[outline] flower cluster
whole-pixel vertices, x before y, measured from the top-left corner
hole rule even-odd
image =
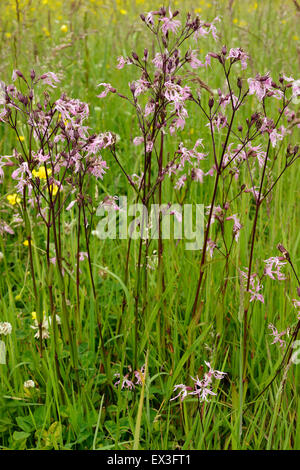
[[[282,337],[289,334],[289,330],[281,331],[283,332],[278,332],[278,331],[274,325],[270,323],[268,326],[268,328],[272,330],[272,334],[271,332],[270,335],[273,336],[273,342],[270,344],[274,344],[279,343],[279,345],[281,348],[285,347],[286,343],[286,341],[282,339]]]
[[[227,373],[212,369],[210,363],[205,361],[206,366],[209,368],[209,371],[205,373],[201,381],[197,375],[196,378],[191,377],[194,382],[194,386],[193,387],[180,384],[174,386],[174,391],[180,390],[176,396],[171,399],[171,401],[178,398],[182,401],[189,395],[193,396],[197,396],[200,401],[208,401],[208,397],[214,395],[214,396],[218,395],[212,390],[212,384],[213,378],[220,380],[225,377],[226,374]]]
[[[136,385],[141,385],[144,383],[145,379],[145,365],[143,365],[141,369],[135,370],[132,374],[132,370],[130,366],[128,367],[129,371],[126,375],[122,376],[122,382],[121,389],[127,389],[131,390],[135,388]],[[121,374],[119,373],[115,373],[114,376],[119,379],[114,384],[115,388],[116,387],[121,384]],[[134,377],[135,381],[132,380],[132,377]]]
[[[34,324],[30,327],[37,332],[35,333],[34,337],[37,339],[49,339],[50,337],[50,328],[52,323],[52,319],[50,316],[46,316],[44,311],[43,316],[43,320],[41,324],[38,321],[36,312],[32,312],[32,318],[34,322]],[[61,320],[59,315],[56,314],[56,324],[59,325],[61,324]]]
[[[284,280],[286,279],[285,275],[281,272],[281,268],[287,263],[282,261],[286,258],[280,257],[272,257],[264,261],[266,264],[265,271],[264,269],[264,274],[274,280],[276,279],[279,281]]]
[[[251,294],[250,301],[251,302],[255,300],[259,300],[260,302],[264,303],[264,297],[261,293],[263,286],[257,274],[253,273],[250,277],[249,288],[249,293]],[[245,270],[247,271],[240,271],[241,273],[242,278],[244,282],[244,287],[246,288],[247,287],[248,279],[248,269]]]
[[[0,335],[2,335],[6,336],[11,334],[12,332],[12,327],[11,323],[7,322],[0,322]]]

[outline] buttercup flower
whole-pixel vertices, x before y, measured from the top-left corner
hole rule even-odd
[[[21,202],[21,199],[17,194],[7,195],[7,199],[9,203],[9,204],[13,205],[17,204]]]

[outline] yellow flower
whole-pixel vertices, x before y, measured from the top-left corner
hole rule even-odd
[[[56,184],[52,184],[51,186],[50,184],[50,192],[52,196],[55,196],[57,193],[59,188],[58,187]]]
[[[24,136],[19,136],[20,143],[21,141],[22,143],[25,139]]]
[[[9,204],[14,205],[21,202],[21,199],[17,194],[7,195],[7,199],[9,203]]]
[[[236,18],[234,18],[233,21],[234,24],[237,24],[238,23],[238,19]]]
[[[15,297],[16,302],[17,301],[20,301],[22,298],[23,297],[19,294],[18,293]]]
[[[293,38],[293,40],[298,41],[299,40],[299,36],[298,35],[294,35]]]
[[[11,33],[10,32],[6,32],[5,35],[6,38],[11,38]]]
[[[63,24],[60,29],[62,29],[60,30],[64,33],[67,33],[68,29],[68,26],[64,24]]]
[[[42,29],[45,35],[45,36],[49,37],[50,35],[50,33],[46,27],[43,27]]]
[[[34,169],[32,172],[33,176],[40,179],[44,179],[46,180],[48,174],[48,178],[50,175],[51,177],[52,171],[51,169],[47,169],[47,174],[44,166],[43,166],[36,170]]]
[[[127,10],[123,9],[121,9],[119,10],[122,15],[127,15]]]
[[[26,239],[23,243],[23,245],[27,247],[29,245],[29,241],[27,240]]]
[[[31,314],[32,318],[32,320],[36,320],[37,319],[37,315],[35,311],[34,310]]]

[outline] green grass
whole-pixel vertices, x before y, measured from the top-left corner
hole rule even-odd
[[[296,311],[290,300],[296,297],[297,284],[289,267],[285,268],[287,279],[281,283],[267,279],[263,280],[265,303],[250,303],[246,374],[243,379],[243,302],[237,269],[248,265],[250,247],[249,243],[255,207],[248,193],[232,205],[232,213],[240,214],[243,227],[226,275],[222,258],[217,255],[205,265],[206,280],[198,312],[193,317],[192,308],[198,279],[201,252],[185,251],[183,243],[164,242],[165,291],[161,296],[157,270],[149,270],[147,307],[140,320],[138,340],[136,345],[134,307],[138,252],[138,242],[133,242],[127,282],[125,276],[127,240],[101,240],[92,236],[90,249],[97,294],[97,306],[93,299],[87,262],[81,263],[80,310],[79,322],[75,320],[76,302],[75,275],[70,268],[64,280],[73,329],[77,341],[79,386],[71,361],[70,346],[59,335],[58,348],[61,385],[55,372],[54,340],[51,334],[41,359],[32,326],[32,311],[50,311],[46,280],[45,231],[32,212],[30,221],[34,227],[34,262],[38,278],[39,306],[33,295],[27,248],[23,244],[26,234],[23,224],[14,225],[15,234],[0,238],[0,251],[5,255],[0,264],[0,321],[9,321],[13,328],[11,335],[5,337],[7,364],[0,364],[0,449],[300,449],[299,365],[291,364],[283,393],[278,394],[282,373],[256,402],[251,403],[274,375],[284,352],[271,342],[268,325],[272,321],[280,332],[296,322]],[[132,67],[116,70],[116,58],[132,51],[142,52],[149,38],[138,17],[140,12],[154,9],[148,2],[112,2],[86,2],[78,9],[52,9],[46,4],[31,11],[25,5],[19,23],[9,1],[4,17],[0,19],[0,79],[10,83],[13,69],[17,68],[28,74],[32,67],[39,73],[50,70],[63,73],[62,83],[53,96],[58,97],[61,91],[90,105],[90,126],[95,133],[110,130],[120,135],[118,150],[121,161],[131,173],[142,173],[140,148],[132,146],[131,141],[139,132],[130,108],[113,95],[99,101],[97,83],[109,82],[123,93],[127,92],[128,82],[136,77]],[[274,79],[282,72],[297,78],[299,74],[299,20],[293,2],[261,1],[249,12],[249,2],[234,2],[232,13],[228,8],[228,2],[183,2],[175,2],[180,9],[202,8],[201,15],[211,21],[219,13],[223,21],[218,27],[221,37],[217,44],[210,39],[203,41],[203,56],[209,51],[219,51],[224,42],[230,47],[243,47],[251,57],[246,77],[269,71]],[[283,177],[260,213],[255,246],[253,272],[263,272],[263,260],[278,255],[276,247],[279,242],[288,248],[296,270],[300,272],[299,245],[299,169],[296,163]],[[227,372],[209,403],[201,404],[201,421],[196,398],[171,401],[174,385],[180,383],[191,384],[190,376],[202,375],[204,362],[209,360],[216,369]],[[88,189],[95,209],[106,195],[128,195],[129,202],[134,200],[134,194],[111,156],[107,153],[106,158],[110,168],[100,184],[92,183]],[[188,125],[183,133],[167,143],[170,153],[182,139],[189,149],[198,138],[204,138],[205,149],[210,147],[209,135],[203,119],[194,107],[190,107]],[[136,347],[139,368],[146,362],[148,371],[144,385],[133,392],[112,386],[114,373],[126,374],[128,365],[133,367]],[[76,208],[63,212],[62,219],[64,252],[73,267],[76,260]],[[191,185],[189,193],[180,192],[178,197],[187,202],[209,204],[214,180],[206,179],[204,185]],[[0,218],[10,222],[18,207],[7,204],[6,196],[14,191],[12,181],[8,177],[0,187]],[[19,144],[13,134],[0,122],[0,154],[9,156]],[[212,71],[201,70],[201,79],[215,89],[224,85],[215,63]],[[102,355],[97,324],[97,309],[101,312],[106,357]],[[176,202],[172,183],[165,181],[163,200]],[[60,281],[56,275],[55,304],[59,315],[61,311]],[[285,156],[283,147],[274,166],[276,175]],[[25,390],[22,384],[29,379],[35,380],[36,388]],[[223,300],[221,290],[225,275],[229,283]],[[250,184],[246,170],[239,181]],[[299,143],[299,129],[292,138],[293,143]],[[61,24],[69,25],[67,34],[60,31]],[[121,306],[125,295],[127,303],[123,314]],[[278,102],[274,104],[270,114],[276,114]],[[98,225],[94,215],[93,230]],[[210,154],[207,169],[212,166]],[[150,251],[158,249],[154,242]]]

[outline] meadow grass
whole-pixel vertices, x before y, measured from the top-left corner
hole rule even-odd
[[[72,320],[72,335],[76,333],[77,369],[72,366],[70,346],[60,335],[55,346],[53,334],[47,341],[40,358],[39,341],[34,338],[32,311],[51,312],[47,290],[47,267],[41,260],[45,256],[46,240],[41,222],[34,220],[33,256],[38,288],[38,306],[33,292],[25,229],[22,223],[13,224],[15,234],[1,237],[0,250],[4,255],[0,263],[0,320],[12,323],[12,333],[4,338],[6,349],[6,364],[0,364],[0,449],[7,449],[234,449],[300,449],[299,365],[291,364],[283,390],[280,394],[282,372],[260,397],[255,399],[274,376],[285,352],[277,344],[273,345],[268,326],[272,322],[280,332],[295,324],[296,312],[291,301],[296,297],[297,283],[289,266],[285,268],[286,280],[279,282],[266,278],[263,283],[264,303],[252,302],[248,312],[247,350],[244,358],[244,293],[240,286],[239,269],[248,265],[255,204],[244,194],[234,205],[242,221],[239,243],[234,246],[229,269],[225,271],[222,258],[218,253],[205,264],[206,279],[197,311],[193,315],[193,304],[198,281],[201,252],[185,251],[184,244],[171,240],[164,243],[165,290],[160,291],[157,268],[149,269],[147,305],[140,319],[138,337],[135,333],[135,301],[139,244],[133,240],[127,277],[126,272],[127,240],[100,240],[91,234],[90,253],[97,297],[95,301],[87,261],[81,263],[80,301],[79,312],[76,317],[77,298],[74,266],[77,250],[76,208],[61,213],[64,249],[67,255],[66,273],[63,283]],[[105,101],[97,98],[99,82],[111,83],[121,93],[127,92],[129,82],[136,78],[134,68],[116,69],[116,57],[153,48],[138,13],[154,10],[161,2],[123,1],[41,2],[22,0],[3,2],[3,14],[0,19],[0,79],[10,84],[13,70],[18,69],[27,75],[33,67],[38,74],[50,71],[62,74],[62,81],[52,94],[57,99],[62,91],[89,104],[90,112],[89,125],[94,133],[109,130],[119,135],[118,155],[130,174],[142,172],[139,147],[132,146],[132,140],[139,132],[132,110],[111,93]],[[174,1],[174,7],[184,11],[196,11],[209,22],[218,15],[222,16],[217,44],[211,37],[203,42],[203,52],[220,50],[223,45],[244,48],[249,55],[247,77],[270,71],[273,78],[283,73],[298,78],[300,63],[299,18],[293,1]],[[299,169],[296,163],[281,179],[259,214],[254,252],[253,272],[262,272],[263,260],[278,255],[276,247],[280,242],[287,248],[295,268],[299,270]],[[202,375],[204,361],[210,361],[215,368],[228,374],[213,390],[218,394],[209,401],[199,404],[195,397],[171,401],[175,384],[190,384],[190,376]],[[132,203],[136,197],[112,156],[105,157],[109,168],[103,180],[90,183],[89,192],[95,210],[106,195],[126,195]],[[172,153],[182,140],[189,149],[199,137],[209,146],[210,134],[200,113],[188,104],[189,117],[187,128],[168,141],[168,152]],[[213,179],[207,178],[204,184],[193,185],[177,193],[177,202],[202,203],[208,206],[213,188]],[[145,363],[147,371],[145,381],[133,391],[114,386],[116,373],[127,374],[128,366],[141,368]],[[0,187],[0,218],[10,222],[18,207],[7,204],[7,195],[13,193],[13,183],[8,177]],[[0,155],[10,155],[19,144],[14,134],[0,123]],[[201,68],[201,79],[213,89],[223,86],[223,76]],[[60,293],[61,280],[55,273],[55,303],[59,313],[62,309]],[[163,199],[169,201],[174,199],[173,183],[166,180],[163,189]],[[150,263],[156,261],[157,242],[150,244]],[[104,346],[103,354],[97,324],[100,311]],[[285,156],[283,147],[275,163],[275,170],[280,169]],[[57,377],[55,351],[59,356],[60,384]],[[30,379],[36,383],[35,388],[24,388],[24,382]],[[299,143],[299,128],[291,139],[294,144]],[[249,184],[249,177],[243,169],[241,180]],[[92,230],[98,225],[95,213],[92,219]],[[29,139],[24,126],[24,146]],[[228,288],[221,290],[226,277]]]

